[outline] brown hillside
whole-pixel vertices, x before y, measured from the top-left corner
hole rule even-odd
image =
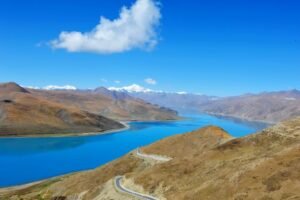
[[[66,105],[70,105],[92,113],[99,114],[115,120],[123,120],[127,121],[136,120],[141,121],[170,120],[174,120],[179,119],[177,112],[172,110],[148,103],[140,99],[134,98],[126,94],[119,92],[110,91],[105,88],[98,88],[95,90],[87,90],[89,91],[81,90],[74,91],[64,90],[56,91],[34,90],[29,90],[36,95],[51,101],[54,101]]]
[[[300,116],[300,91],[296,90],[290,90],[292,91],[271,92],[267,92],[259,94],[251,94],[233,97],[220,98],[220,99],[203,103],[199,105],[199,109],[204,112],[207,112],[212,114],[229,116],[251,120],[265,121],[268,122],[277,123],[281,121]]]
[[[28,91],[22,87],[15,83],[11,82],[7,83],[0,84],[0,94],[15,92],[19,92],[28,93]]]
[[[98,132],[125,127],[123,125],[112,120],[99,115],[93,114],[86,111],[82,111],[74,107],[67,106],[54,102],[52,102],[36,96],[16,84],[8,84],[0,85],[0,136],[23,135],[60,134]]]

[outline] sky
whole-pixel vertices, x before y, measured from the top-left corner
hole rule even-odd
[[[173,92],[182,91],[212,95],[225,96],[262,92],[295,89],[300,89],[300,2],[296,0],[227,0],[213,0],[209,1],[199,0],[187,0],[183,1],[171,0],[115,0],[111,1],[103,0],[28,0],[24,1],[14,0],[1,0],[0,12],[0,82],[14,81],[24,86],[42,87],[52,85],[62,86],[67,85],[79,88],[95,88],[100,86],[113,87],[121,87],[136,84],[154,90],[160,90]]]

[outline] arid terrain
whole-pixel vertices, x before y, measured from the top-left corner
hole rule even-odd
[[[241,118],[252,121],[261,121],[271,123],[276,123],[300,115],[300,90],[286,90],[288,91],[266,92],[255,94],[250,94],[228,97],[209,96],[201,94],[177,93],[155,92],[148,92],[128,93],[131,95],[162,106],[167,106],[178,111],[190,113],[193,112],[195,113],[200,112],[217,115],[218,116],[226,116],[230,117]]]
[[[42,199],[50,200],[59,199],[105,200],[112,199],[136,199],[128,195],[117,192],[113,183],[116,176],[124,176],[123,185],[132,190],[145,194],[151,195],[160,199],[176,200],[195,199],[234,199],[238,200],[243,199],[275,200],[284,199],[300,199],[300,118],[295,118],[276,125],[258,133],[241,138],[233,138],[221,128],[211,126],[185,134],[170,137],[143,148],[139,150],[144,154],[166,156],[172,160],[164,162],[157,161],[141,157],[134,151],[123,157],[103,166],[93,170],[72,174],[62,177],[53,179],[36,184],[19,188],[0,189],[0,199],[7,200],[11,199],[15,200]]]
[[[74,134],[96,132],[118,129],[126,127],[120,123],[100,115],[81,110],[73,106],[68,106],[39,97],[27,90],[14,83],[9,83],[0,85],[0,136],[7,136],[44,135]]]
[[[134,121],[134,120],[141,121],[171,120],[175,120],[179,119],[176,111],[160,106],[154,105],[143,100],[136,98],[124,93],[115,91],[111,91],[103,87],[101,87],[94,90],[56,90],[52,91],[42,90],[29,90],[34,94],[41,97],[51,101],[58,102],[65,105],[70,105],[92,113],[99,114],[115,120]]]
[[[124,128],[126,126],[116,121],[123,120],[147,120],[151,121],[160,120],[174,120],[179,118],[175,111],[165,108],[153,105],[144,101],[122,94],[115,92],[111,92],[107,89],[101,88],[91,91],[70,91],[66,90],[56,91],[36,90],[24,88],[14,83],[5,83],[0,85],[0,136],[41,135],[53,135],[68,134],[93,133]]]
[[[291,91],[272,92],[268,92],[257,94],[249,94],[240,96],[223,98],[212,101],[207,102],[199,105],[200,110],[211,114],[222,115],[240,118],[251,120],[255,120],[269,122],[274,123],[294,117],[299,116],[300,114],[300,91],[296,90],[289,90]]]

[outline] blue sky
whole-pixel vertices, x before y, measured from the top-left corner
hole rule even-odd
[[[136,0],[116,0],[112,1],[102,0],[28,0],[24,1],[14,0],[2,0],[0,8],[0,82],[14,81],[26,86],[67,85],[73,85],[79,88],[94,88],[101,85],[119,87],[135,83],[156,90],[193,92],[223,96],[254,92],[294,89],[300,89],[300,2],[296,0],[276,1],[237,0],[233,1],[228,0],[196,1],[188,0],[182,1],[161,0],[160,11],[159,25],[152,29],[156,32],[147,42],[154,40],[158,43],[150,51],[149,44],[133,43],[126,51],[121,47],[115,52],[104,53],[87,50],[76,52],[68,52],[66,48],[53,48],[48,43],[54,40],[59,40],[59,36],[62,31],[69,31],[89,32],[99,23],[100,15],[111,20],[119,18],[120,10],[122,6],[130,7]],[[147,77],[156,80],[156,85],[148,84],[144,81]],[[117,79],[121,83],[114,83]]]

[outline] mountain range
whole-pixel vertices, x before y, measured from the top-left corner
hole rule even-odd
[[[15,83],[0,84],[0,131],[1,135],[21,134],[21,132],[34,134],[39,132],[47,134],[54,132],[64,133],[69,132],[75,133],[96,132],[114,129],[122,127],[123,125],[116,125],[117,121],[147,121],[176,120],[180,119],[177,113],[205,113],[213,115],[246,119],[252,121],[261,121],[269,123],[276,123],[280,121],[295,117],[300,115],[300,91],[296,90],[272,92],[265,92],[257,94],[247,94],[238,96],[226,97],[222,97],[183,93],[185,92],[176,93],[157,91],[138,87],[138,86],[122,89],[100,87],[95,89],[84,90],[74,89],[39,89],[25,88],[20,86]],[[111,127],[102,123],[98,124],[100,119],[114,125]],[[83,119],[88,121],[81,121]]]
[[[48,100],[61,103],[67,105],[73,106],[92,113],[99,114],[111,118],[115,120],[130,121],[145,121],[168,120],[174,120],[179,119],[176,111],[165,107],[152,104],[142,99],[133,97],[130,94],[114,91],[109,90],[103,87],[101,87],[91,90],[43,90],[29,89],[34,95],[42,97]]]
[[[82,91],[60,90],[53,91],[47,90],[40,90],[24,88],[15,83],[5,83],[0,85],[0,136],[47,135],[76,134],[102,132],[110,130],[120,129],[125,127],[122,123],[116,122],[122,120],[126,121],[139,120],[172,120],[179,119],[176,111],[169,109],[153,105],[144,101],[125,94],[113,92],[101,87],[92,91]]]
[[[223,98],[203,103],[199,107],[200,111],[206,112],[206,113],[219,115],[236,117],[245,119],[250,120],[254,120],[275,123],[295,117],[300,116],[300,90],[291,90],[289,91],[269,92],[265,92],[258,94],[248,94],[239,96]]]
[[[293,90],[273,92],[266,92],[255,94],[248,94],[237,96],[224,97],[210,96],[205,95],[180,92],[180,93],[156,91],[140,88],[137,91],[136,85],[135,90],[131,87],[127,87],[119,89],[117,88],[109,88],[112,90],[116,90],[158,105],[165,106],[178,111],[181,113],[205,113],[222,116],[226,116],[239,118],[256,121],[261,121],[271,123],[276,123],[296,116],[300,116],[300,90]]]

